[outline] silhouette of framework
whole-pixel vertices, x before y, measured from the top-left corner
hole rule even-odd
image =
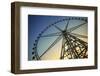
[[[88,50],[87,52],[88,48],[88,43],[84,41],[77,37],[86,38],[88,37],[86,36],[74,33],[71,32],[82,26],[86,24],[87,24],[87,19],[74,17],[70,17],[72,18],[68,18],[60,20],[52,24],[47,27],[42,31],[41,32],[35,41],[32,54],[33,55],[32,59],[35,60],[41,60],[41,57],[46,54],[47,51],[51,49],[54,45],[62,39],[63,39],[62,42],[62,46],[60,56],[59,60],[60,59],[79,59],[88,58],[88,52],[87,54]],[[41,37],[52,37],[54,36],[58,36],[56,40],[49,46],[47,50],[45,50],[43,54],[40,56],[38,54],[37,46],[38,42]],[[82,23],[69,29],[68,30],[68,26],[71,20],[81,20],[85,22],[83,23]],[[51,26],[55,27],[58,31],[59,29],[59,32],[49,34],[45,35],[42,35],[47,29],[51,27]],[[54,25],[60,22],[63,22],[61,21],[66,21],[67,23],[65,26],[64,30],[59,27],[56,25]]]

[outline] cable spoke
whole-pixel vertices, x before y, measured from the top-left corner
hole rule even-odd
[[[86,23],[86,22],[79,25],[73,27],[68,30],[70,32],[74,31],[75,30],[85,24],[88,24]]]
[[[60,36],[61,34],[61,32],[56,32],[58,33],[53,33],[41,36],[42,37],[49,37],[56,36]]]
[[[69,33],[77,37],[86,38],[88,38],[88,36],[78,34],[74,33]]]
[[[69,23],[70,20],[68,20],[66,26],[65,25],[65,30],[67,30]]]
[[[59,26],[54,25],[55,27],[56,28],[60,31],[62,32],[63,30],[58,27]]]
[[[48,48],[40,57],[40,58],[49,50],[59,41],[61,40],[62,36],[63,35],[60,35]]]

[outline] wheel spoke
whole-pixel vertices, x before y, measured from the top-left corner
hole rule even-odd
[[[63,30],[58,27],[59,26],[54,25],[56,29],[57,29],[62,32]]]
[[[69,23],[70,20],[68,20],[66,26],[65,25],[65,30],[67,30]]]
[[[61,40],[62,36],[63,35],[60,35],[48,48],[40,57],[40,58],[49,50],[59,41]]]
[[[86,23],[86,22],[79,25],[73,27],[67,30],[69,31],[67,32],[71,32],[75,30],[85,24],[88,24]]]
[[[53,33],[41,36],[42,37],[49,37],[56,36],[60,36],[61,34],[61,32],[56,32],[58,33]]]

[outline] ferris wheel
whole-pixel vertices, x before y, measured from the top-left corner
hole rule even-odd
[[[32,54],[32,60],[49,60],[60,59],[58,60],[65,59],[81,59],[88,58],[88,45],[87,41],[88,39],[87,32],[87,28],[88,22],[87,18],[83,17],[65,17],[67,18],[56,21],[53,23],[52,23],[43,29],[39,34],[36,40],[35,41],[35,42],[32,49],[33,49]]]

